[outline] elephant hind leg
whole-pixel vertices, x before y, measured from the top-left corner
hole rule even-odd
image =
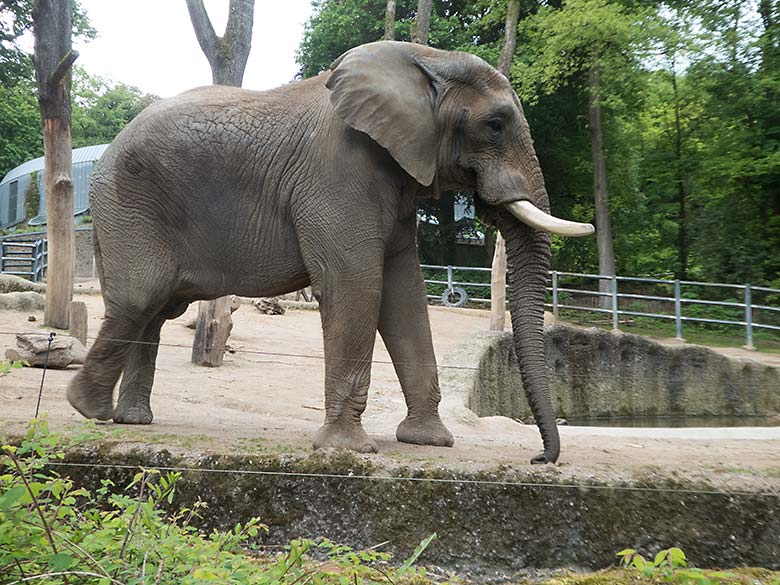
[[[113,422],[127,424],[150,424],[153,419],[150,400],[160,339],[160,333],[165,320],[175,318],[183,314],[189,304],[187,302],[169,304],[147,324],[137,343],[131,344],[128,361],[123,373],[118,395],[117,405],[113,413]]]
[[[71,405],[85,417],[101,420],[111,419],[113,415],[113,389],[127,361],[131,348],[128,340],[137,340],[144,325],[125,315],[119,316],[107,316],[102,325],[98,336],[88,354],[84,364],[70,384],[67,391],[67,397]]]

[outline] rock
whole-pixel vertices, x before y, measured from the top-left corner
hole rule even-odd
[[[36,316],[34,315],[29,315],[27,320],[29,321],[27,322],[36,322],[37,320]]]
[[[41,283],[36,283],[15,275],[4,274],[0,274],[0,294],[4,293],[21,292],[33,291],[34,292],[45,293],[46,289],[46,285]]]
[[[16,335],[17,348],[5,351],[5,358],[10,361],[24,361],[35,367],[43,367],[45,362],[48,368],[57,369],[62,369],[72,364],[83,364],[87,353],[87,348],[75,338],[65,335],[55,336],[52,342],[47,363],[46,358],[48,343],[48,334],[42,333],[32,333],[28,334],[20,333]]]
[[[566,418],[559,418],[557,419],[556,420],[556,424],[559,426],[568,426],[569,424]]]
[[[253,302],[254,305],[261,313],[269,315],[281,315],[285,314],[286,310],[281,304],[278,298],[274,297],[269,298],[259,298]]]
[[[37,292],[29,291],[17,292],[0,293],[0,310],[28,311],[35,310],[45,310],[45,300],[44,296]]]

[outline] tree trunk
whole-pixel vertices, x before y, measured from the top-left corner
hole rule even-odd
[[[680,104],[677,81],[676,68],[672,68],[672,82],[674,94],[675,132],[675,179],[677,190],[677,212],[678,234],[677,240],[678,262],[678,267],[675,273],[678,280],[687,280],[688,249],[687,238],[687,216],[686,209],[687,197],[682,166],[683,162],[683,155],[682,150],[683,142],[680,111]]]
[[[496,331],[503,331],[505,327],[506,303],[506,270],[507,264],[505,243],[502,234],[498,233],[495,242],[491,273],[491,314],[490,329]],[[512,62],[516,46],[516,39],[520,8],[519,0],[510,0],[507,8],[504,44],[498,62],[498,70],[509,79]]]
[[[608,197],[606,160],[603,143],[603,130],[602,121],[600,75],[598,66],[593,65],[589,71],[589,121],[592,151],[593,182],[596,218],[596,226],[599,268],[599,274],[610,276],[615,275],[615,267],[613,246],[610,223]],[[607,279],[601,279],[599,287],[601,293],[611,293],[611,282]],[[611,298],[607,296],[600,296],[599,307],[607,309],[611,308]]]
[[[216,35],[202,0],[187,0],[187,5],[192,23],[198,42],[210,65],[214,84],[241,87],[244,73],[251,46],[253,23],[254,0],[230,0],[228,20],[225,33],[222,37]]]
[[[412,42],[420,44],[427,45],[429,37],[432,5],[432,0],[418,0],[418,4],[417,13],[412,33]]]
[[[225,34],[221,37],[216,36],[202,0],[186,0],[194,30],[199,43],[210,65],[214,84],[241,87],[244,73],[251,46],[253,22],[254,0],[230,0],[229,13]],[[217,367],[222,364],[225,347],[232,325],[229,297],[223,297],[212,301],[202,301],[199,305],[199,314],[193,346],[191,361],[198,365]]]
[[[385,27],[384,40],[395,40],[395,35],[394,28],[396,8],[396,0],[387,0],[385,23]]]
[[[71,48],[72,14],[72,3],[53,0],[38,0],[33,7],[33,21],[35,42],[34,57],[38,95],[43,131],[46,200],[49,248],[46,305],[44,323],[48,326],[63,329],[69,328],[74,274],[74,235],[70,91],[71,87],[70,69],[78,54]]]

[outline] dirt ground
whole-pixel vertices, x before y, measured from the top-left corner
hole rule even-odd
[[[104,427],[124,441],[169,444],[210,451],[230,449],[310,450],[311,438],[323,419],[323,387],[324,367],[319,313],[311,310],[288,310],[284,316],[263,316],[252,305],[244,305],[233,315],[234,327],[229,343],[235,353],[227,353],[223,367],[211,370],[190,364],[193,331],[184,325],[197,314],[194,304],[186,314],[164,326],[152,402],[155,419],[150,426],[121,426],[108,423]],[[561,427],[562,453],[559,465],[546,471],[563,477],[610,481],[656,475],[705,481],[717,488],[752,488],[780,492],[780,427],[746,428],[669,429]],[[398,444],[393,432],[406,413],[400,388],[382,340],[377,337],[369,402],[363,421],[368,433],[377,440],[381,454],[365,456],[456,466],[484,465],[525,466],[542,445],[537,429],[499,416],[474,420],[444,418],[457,440],[453,449]],[[0,434],[16,433],[34,415],[42,369],[26,368],[0,378]],[[488,328],[489,316],[487,311],[430,307],[435,349],[439,360],[465,339]],[[64,391],[76,368],[47,371],[41,406],[53,428],[74,428],[84,419],[67,404]],[[28,322],[28,314],[0,310],[0,350],[14,346],[13,332],[42,331],[43,313],[35,313],[36,323]],[[90,338],[97,334],[103,310],[101,296],[94,294],[78,294],[88,307]],[[725,350],[728,354],[779,362],[779,358],[738,350]]]

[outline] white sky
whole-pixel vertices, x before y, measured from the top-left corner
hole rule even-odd
[[[98,38],[88,43],[74,39],[74,47],[81,53],[76,64],[86,69],[89,73],[137,87],[143,91],[167,97],[197,86],[211,84],[211,73],[208,63],[197,42],[184,0],[138,0],[119,2],[115,0],[80,0],[93,26],[98,32]],[[244,77],[243,87],[254,89],[268,89],[289,82],[298,71],[294,55],[302,36],[304,25],[311,13],[311,0],[255,0],[252,47]],[[216,33],[221,36],[224,32],[228,13],[228,0],[206,0],[205,4]]]

